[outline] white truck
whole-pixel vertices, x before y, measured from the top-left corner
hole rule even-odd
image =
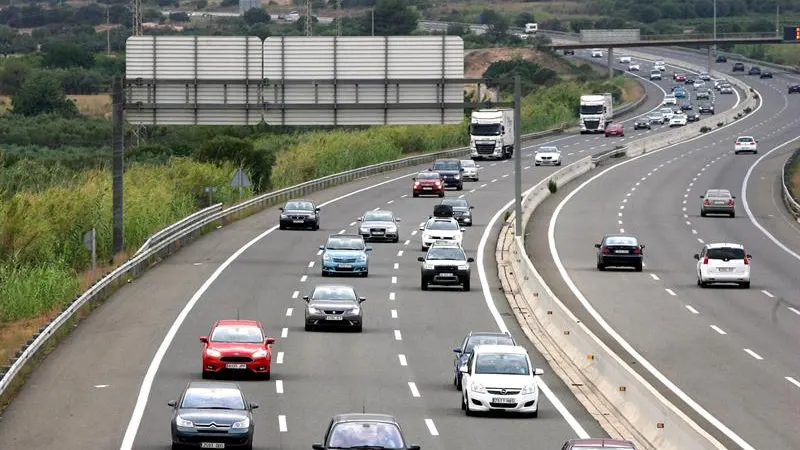
[[[579,121],[580,130],[581,134],[592,133],[600,133],[604,132],[606,126],[612,122],[613,116],[613,98],[611,93],[598,94],[582,95],[580,98]]]
[[[535,35],[538,31],[538,23],[526,23],[525,26],[525,34],[530,35]]]
[[[470,143],[471,159],[475,160],[486,159],[508,159],[513,155],[514,147],[514,110],[509,108],[489,109],[479,110],[471,112],[470,129]]]

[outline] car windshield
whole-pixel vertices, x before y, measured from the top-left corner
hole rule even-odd
[[[580,114],[601,114],[604,110],[604,106],[602,105],[580,105]]]
[[[558,151],[557,147],[548,146],[546,147],[540,147],[537,152],[544,153],[554,153],[558,152]]]
[[[433,166],[433,170],[457,171],[460,167],[458,161],[436,161]]]
[[[753,138],[745,137],[741,137],[736,140],[739,142],[747,142],[745,143],[753,142]]]
[[[189,388],[184,396],[180,407],[187,409],[221,409],[244,410],[245,408],[243,397],[237,389],[229,388]]]
[[[418,179],[422,179],[439,180],[441,177],[439,173],[433,172],[423,172],[418,174],[416,178]]]
[[[352,238],[336,237],[329,239],[326,245],[326,249],[331,250],[365,250],[365,245],[363,239],[357,238]]]
[[[291,202],[288,202],[283,209],[288,210],[314,211],[314,205],[310,202],[304,202],[295,201]]]
[[[490,353],[478,355],[475,367],[475,374],[498,374],[521,375],[530,375],[530,372],[526,356],[522,354]]]
[[[476,163],[472,160],[462,160],[461,163],[462,167],[466,168],[470,168],[477,167]]]
[[[507,336],[482,336],[472,336],[468,339],[466,347],[464,350],[464,353],[471,353],[476,345],[515,345],[511,337]]]
[[[630,237],[608,237],[605,241],[605,245],[620,246],[637,246],[637,239]]]
[[[628,446],[615,446],[603,445],[602,447],[594,446],[587,446],[581,445],[578,447],[576,447],[576,450],[636,450],[632,447]]]
[[[467,201],[463,199],[453,198],[449,199],[444,199],[440,204],[447,205],[454,207],[463,207],[465,208],[469,206]]]
[[[258,327],[253,326],[221,325],[214,329],[211,336],[211,342],[224,343],[264,343],[264,338],[262,332]]]
[[[394,218],[392,213],[387,211],[378,211],[376,212],[370,212],[366,213],[363,219],[364,222],[373,221],[384,221],[393,222]]]
[[[439,248],[433,247],[428,253],[426,257],[427,261],[436,260],[450,260],[465,261],[466,259],[465,253],[459,248]]]
[[[722,247],[717,248],[711,248],[707,250],[706,256],[710,259],[720,260],[745,259],[745,252],[742,248]]]
[[[328,444],[328,448],[349,448],[365,446],[372,446],[387,449],[398,449],[405,448],[405,444],[398,426],[392,423],[359,421],[360,422],[344,422],[336,424],[331,431]]]
[[[455,221],[443,220],[430,220],[427,224],[426,229],[433,230],[456,230],[460,227],[458,225]]]
[[[311,297],[312,300],[332,300],[355,301],[356,297],[355,291],[350,286],[318,286],[314,291]]]
[[[471,124],[470,129],[470,134],[477,136],[495,136],[500,135],[501,131],[501,124]]]
[[[719,191],[708,191],[705,197],[708,198],[717,198],[728,199],[732,197],[730,193],[731,192],[718,190]]]

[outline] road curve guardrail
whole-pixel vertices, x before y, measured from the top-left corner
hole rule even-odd
[[[800,149],[796,149],[788,159],[784,165],[782,171],[782,196],[784,204],[790,214],[791,214],[800,221],[800,199],[797,198],[791,188],[793,172],[792,173],[792,168],[800,158]]]

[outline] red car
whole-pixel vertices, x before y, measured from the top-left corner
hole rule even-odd
[[[624,136],[624,126],[620,123],[612,123],[607,126],[605,130],[605,137],[613,136]]]
[[[445,197],[445,186],[441,176],[438,172],[419,172],[412,180],[413,183],[412,188],[413,197],[418,197],[421,195],[437,195],[440,197]]]
[[[578,450],[583,449],[590,450],[603,449],[607,448],[610,450],[636,450],[634,444],[630,441],[610,439],[600,438],[592,438],[588,439],[573,439],[566,442],[562,448],[562,450]]]
[[[202,354],[202,378],[207,379],[224,371],[241,373],[246,372],[262,376],[268,380],[271,374],[271,344],[275,344],[276,338],[265,336],[261,323],[251,320],[219,320],[213,326],[208,336],[203,336],[198,339],[203,343]]]
[[[682,74],[674,74],[674,81],[683,82],[685,82],[686,78],[686,75]]]

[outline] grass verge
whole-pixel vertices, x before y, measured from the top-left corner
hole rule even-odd
[[[793,163],[790,168],[790,185],[789,187],[795,199],[800,198],[800,157],[795,157]]]
[[[95,118],[111,118],[112,107],[110,95],[104,94],[98,94],[96,95],[68,95],[67,97],[75,102],[80,113],[85,116]],[[12,108],[12,99],[8,96],[0,96],[0,115],[8,114]]]

